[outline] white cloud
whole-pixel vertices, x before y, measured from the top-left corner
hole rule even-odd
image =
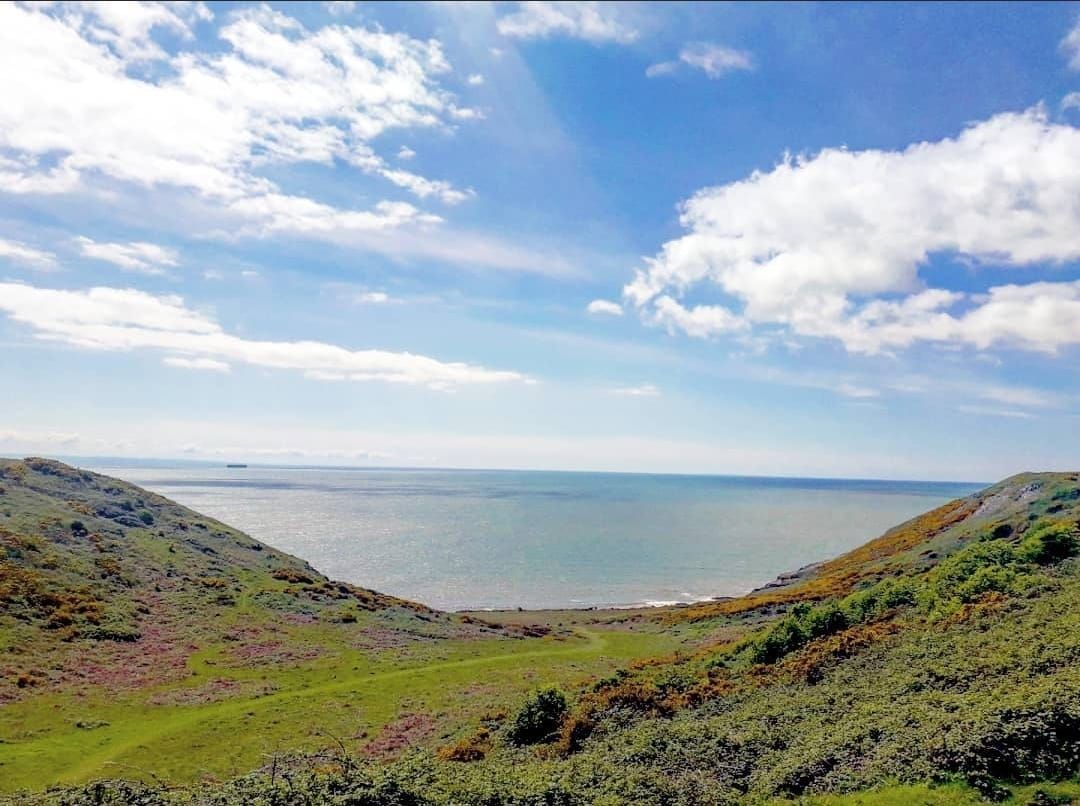
[[[175,267],[179,262],[176,250],[145,242],[115,243],[97,243],[84,235],[75,239],[79,246],[81,253],[85,256],[112,263],[125,270],[147,274],[163,274],[166,267]]]
[[[556,36],[576,38],[595,43],[613,42],[621,44],[631,43],[638,38],[638,32],[625,17],[625,9],[621,4],[606,2],[519,2],[515,12],[502,17],[497,21],[497,29],[502,35],[523,39],[550,38]]]
[[[371,291],[369,292],[362,292],[356,295],[354,299],[357,303],[364,304],[386,304],[390,302],[391,298],[387,293],[379,291]]]
[[[1060,103],[1060,107],[1063,111],[1073,109],[1080,109],[1080,92],[1071,92],[1064,96]]]
[[[665,295],[654,299],[651,319],[652,323],[665,327],[669,332],[682,331],[692,336],[704,338],[746,330],[748,326],[742,319],[724,307],[715,305],[699,305],[689,310],[671,297]]]
[[[405,160],[409,160],[416,156],[416,152],[407,146],[402,145],[397,153],[398,159]]]
[[[1074,70],[1080,70],[1080,19],[1078,19],[1071,30],[1061,42],[1061,48],[1069,60],[1069,67]]]
[[[678,60],[656,63],[646,68],[646,76],[650,78],[673,74],[683,64],[702,71],[710,78],[717,79],[730,72],[740,70],[752,70],[754,65],[751,55],[747,52],[708,42],[689,43],[680,51]]]
[[[479,86],[485,84],[485,77],[481,74],[470,74],[467,79],[467,83],[472,86]]]
[[[659,388],[652,384],[643,384],[638,386],[626,387],[620,387],[612,389],[611,393],[618,396],[637,397],[657,397],[661,395]]]
[[[327,0],[323,4],[326,9],[331,16],[347,16],[355,11],[357,4],[356,0]]]
[[[0,106],[0,190],[29,193],[67,192],[105,177],[147,187],[182,187],[262,222],[285,198],[295,205],[309,204],[328,228],[367,227],[372,217],[391,227],[403,224],[401,216],[385,218],[379,211],[345,211],[286,193],[262,173],[263,166],[303,162],[346,163],[366,173],[381,176],[415,194],[454,202],[469,195],[440,180],[424,180],[392,170],[369,144],[378,136],[393,129],[445,127],[474,115],[438,85],[438,77],[450,70],[439,43],[361,26],[332,25],[311,32],[293,18],[264,6],[235,10],[217,32],[224,46],[166,55],[152,38],[159,29],[190,38],[190,24],[209,15],[204,7],[149,3],[23,6],[0,4],[0,74],[22,77],[5,85],[5,103]]]
[[[878,390],[871,388],[849,383],[842,383],[833,390],[846,397],[857,399],[871,399],[879,397],[880,393]]]
[[[213,15],[203,2],[170,3],[158,2],[121,3],[81,1],[67,4],[67,18],[81,29],[87,40],[104,45],[124,59],[135,62],[155,60],[165,58],[166,54],[152,38],[152,30],[165,29],[190,41],[193,35],[192,27],[199,22],[213,19]]]
[[[982,399],[1013,406],[1042,408],[1058,406],[1060,401],[1057,395],[1041,390],[1024,387],[1000,386],[982,386],[973,390]]]
[[[958,411],[979,416],[1001,417],[1015,419],[1033,419],[1034,415],[1026,411],[1007,409],[1003,409],[971,405],[961,405],[956,407]]]
[[[227,363],[219,360],[208,358],[188,358],[180,356],[169,356],[162,359],[165,365],[178,368],[226,373],[230,371],[232,367]]]
[[[700,191],[682,206],[681,222],[689,233],[665,244],[624,289],[624,297],[639,308],[644,320],[700,337],[736,332],[757,325],[781,326],[791,334],[838,339],[852,352],[878,353],[925,341],[967,344],[980,349],[1006,346],[1050,352],[1080,341],[1080,282],[1044,282],[993,287],[977,295],[924,286],[917,270],[932,255],[939,252],[1013,267],[1080,258],[1080,129],[1050,122],[1042,108],[1018,114],[1003,114],[969,127],[956,138],[914,144],[902,151],[827,149],[811,157],[788,158],[769,172],[755,172],[744,180]],[[722,292],[730,303],[691,305],[685,300],[696,292]]]
[[[393,183],[408,190],[421,199],[434,196],[447,204],[456,204],[475,196],[473,189],[459,190],[453,187],[450,183],[439,180],[430,180],[408,171],[397,169],[383,169],[380,174]]]
[[[597,314],[622,316],[624,312],[622,306],[618,303],[612,301],[601,299],[597,299],[592,301],[588,304],[586,309],[589,314]]]
[[[0,308],[14,320],[31,328],[37,338],[96,350],[158,350],[193,361],[203,359],[225,363],[232,362],[273,369],[299,370],[314,377],[420,385],[435,389],[449,389],[465,385],[532,381],[527,376],[511,371],[500,371],[458,362],[445,362],[413,353],[378,350],[355,350],[316,341],[259,341],[228,334],[216,321],[187,307],[179,296],[155,296],[138,290],[101,287],[80,291],[41,288],[18,283],[0,283]]]
[[[0,259],[6,259],[24,264],[36,269],[48,270],[56,267],[56,256],[52,253],[34,248],[20,242],[8,240],[0,238]]]

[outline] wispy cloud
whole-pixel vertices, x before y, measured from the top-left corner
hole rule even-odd
[[[586,311],[591,314],[622,316],[624,312],[621,305],[612,301],[601,299],[597,299],[590,302],[586,307]]]
[[[619,387],[611,389],[611,393],[618,396],[633,397],[657,397],[661,395],[660,389],[656,386],[652,384],[644,384],[640,385],[627,387]]]
[[[168,353],[167,364],[204,369],[212,368],[208,362],[238,362],[271,369],[302,371],[309,377],[331,380],[379,381],[420,386],[444,390],[466,385],[533,381],[525,374],[457,362],[446,362],[413,353],[378,350],[357,350],[316,341],[266,341],[250,339],[227,333],[216,321],[187,307],[179,296],[156,296],[138,290],[101,287],[78,291],[43,288],[19,283],[0,283],[0,309],[15,321],[29,327],[37,338],[93,350],[152,350]]]
[[[20,242],[0,238],[0,259],[6,259],[29,266],[31,268],[42,270],[51,270],[57,266],[56,256],[52,253],[32,247]]]
[[[710,79],[717,79],[731,72],[752,70],[754,66],[752,57],[749,52],[707,42],[698,42],[686,45],[680,52],[677,59],[653,64],[646,69],[646,76],[651,78],[675,74],[681,67],[686,67],[704,72]]]
[[[497,20],[497,31],[506,36],[523,39],[540,39],[560,36],[581,39],[595,44],[608,43],[629,44],[639,38],[639,33],[626,17],[627,7],[622,4],[613,2],[518,2],[516,11]]]
[[[1014,419],[1034,419],[1035,415],[1029,412],[1015,409],[1004,409],[965,404],[956,407],[959,412],[980,416],[999,417]]]
[[[178,253],[173,249],[146,242],[112,243],[100,243],[81,235],[76,240],[82,255],[111,263],[125,270],[147,274],[163,274],[167,268],[177,266],[179,262]]]
[[[1077,20],[1073,27],[1064,38],[1061,43],[1061,49],[1068,59],[1069,67],[1074,70],[1080,70],[1080,19]]]
[[[177,368],[228,373],[231,368],[228,363],[214,359],[208,358],[191,358],[179,356],[169,356],[162,359],[165,365]]]
[[[388,293],[380,291],[364,291],[356,294],[353,299],[356,303],[363,304],[367,304],[382,305],[387,304],[393,301]]]

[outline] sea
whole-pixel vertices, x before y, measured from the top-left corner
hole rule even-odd
[[[100,465],[89,468],[130,481],[242,530],[273,547],[305,559],[327,576],[445,609],[525,609],[652,606],[743,594],[785,573],[844,552],[925,511],[983,487],[978,483],[478,470]]]

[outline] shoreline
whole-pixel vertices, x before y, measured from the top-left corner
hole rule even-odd
[[[801,582],[809,578],[827,561],[823,560],[807,564],[793,571],[781,573],[772,580],[737,595],[724,595],[703,597],[686,601],[648,601],[631,604],[615,605],[590,605],[559,607],[531,608],[520,607],[498,608],[474,608],[456,609],[445,611],[457,615],[481,616],[485,614],[502,616],[518,614],[544,615],[565,613],[580,614],[606,614],[610,613],[627,614],[635,612],[655,612],[659,610],[684,608],[705,602],[719,602],[736,600],[762,591],[779,589]]]

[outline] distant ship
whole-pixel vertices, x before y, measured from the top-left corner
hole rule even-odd
[[[247,464],[239,463],[230,463],[225,466],[228,468],[247,468],[248,466]]]

